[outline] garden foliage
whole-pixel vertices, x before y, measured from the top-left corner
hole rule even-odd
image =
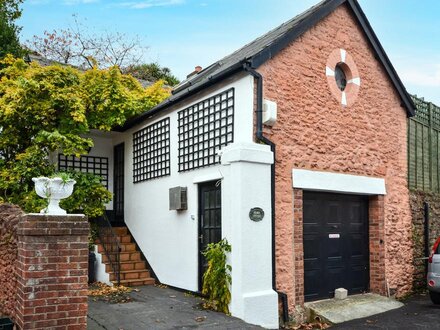
[[[93,129],[108,131],[114,127],[123,124],[129,118],[153,107],[168,96],[169,91],[163,88],[163,82],[158,82],[150,87],[144,88],[133,77],[121,74],[119,68],[115,66],[105,70],[94,69],[82,71],[70,66],[54,65],[43,67],[36,63],[27,64],[23,60],[7,56],[0,63],[0,138],[0,199],[21,206],[26,212],[36,212],[45,206],[44,201],[35,195],[32,177],[53,175],[57,168],[56,159],[57,152],[76,156],[85,155],[94,144],[87,134]],[[86,215],[93,216],[102,214],[105,205],[111,198],[110,193],[100,184],[99,179],[89,174],[77,173],[72,175],[77,182],[74,194],[62,203],[68,212],[83,210]]]
[[[202,293],[208,297],[208,303],[204,306],[229,315],[229,310],[228,306],[231,300],[230,286],[232,282],[230,272],[231,274],[231,266],[227,264],[227,253],[231,252],[231,247],[226,239],[222,239],[219,243],[209,243],[203,254],[206,258],[208,263],[208,267],[203,276],[203,284]]]

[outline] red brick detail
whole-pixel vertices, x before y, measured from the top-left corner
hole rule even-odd
[[[369,200],[369,241],[370,263],[370,291],[376,293],[384,295],[386,294],[385,257],[385,225],[384,202],[384,196],[371,196]]]
[[[49,328],[64,329],[86,329],[87,309],[87,291],[88,243],[89,225],[86,217],[78,215],[71,216],[23,215],[17,228],[18,242],[17,273],[18,290],[16,305],[16,323],[19,329],[45,329]]]
[[[294,231],[294,255],[295,263],[294,261],[295,273],[295,294],[294,296],[296,305],[304,305],[304,258],[303,235],[303,191],[300,189],[294,189],[293,211],[294,213],[293,223]]]

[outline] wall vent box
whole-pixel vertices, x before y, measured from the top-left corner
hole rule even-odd
[[[263,116],[262,120],[264,125],[273,126],[275,123],[277,119],[277,106],[276,102],[271,101],[264,99],[263,102]]]
[[[169,189],[169,210],[187,210],[187,187],[175,187]]]

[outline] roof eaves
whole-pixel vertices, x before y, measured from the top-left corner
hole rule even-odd
[[[186,88],[180,91],[176,94],[171,96],[163,102],[159,104],[153,108],[127,121],[122,127],[120,126],[114,128],[112,131],[123,132],[148,119],[154,116],[158,113],[173,105],[202,90],[242,70],[245,61],[241,61],[223,71],[222,71],[217,74],[209,76],[208,78]]]

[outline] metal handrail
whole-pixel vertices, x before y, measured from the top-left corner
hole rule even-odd
[[[97,224],[97,231],[99,240],[103,247],[105,253],[111,266],[112,270],[115,275],[117,280],[117,284],[120,285],[120,255],[121,249],[118,238],[113,229],[105,213],[101,216],[93,219],[93,222]]]

